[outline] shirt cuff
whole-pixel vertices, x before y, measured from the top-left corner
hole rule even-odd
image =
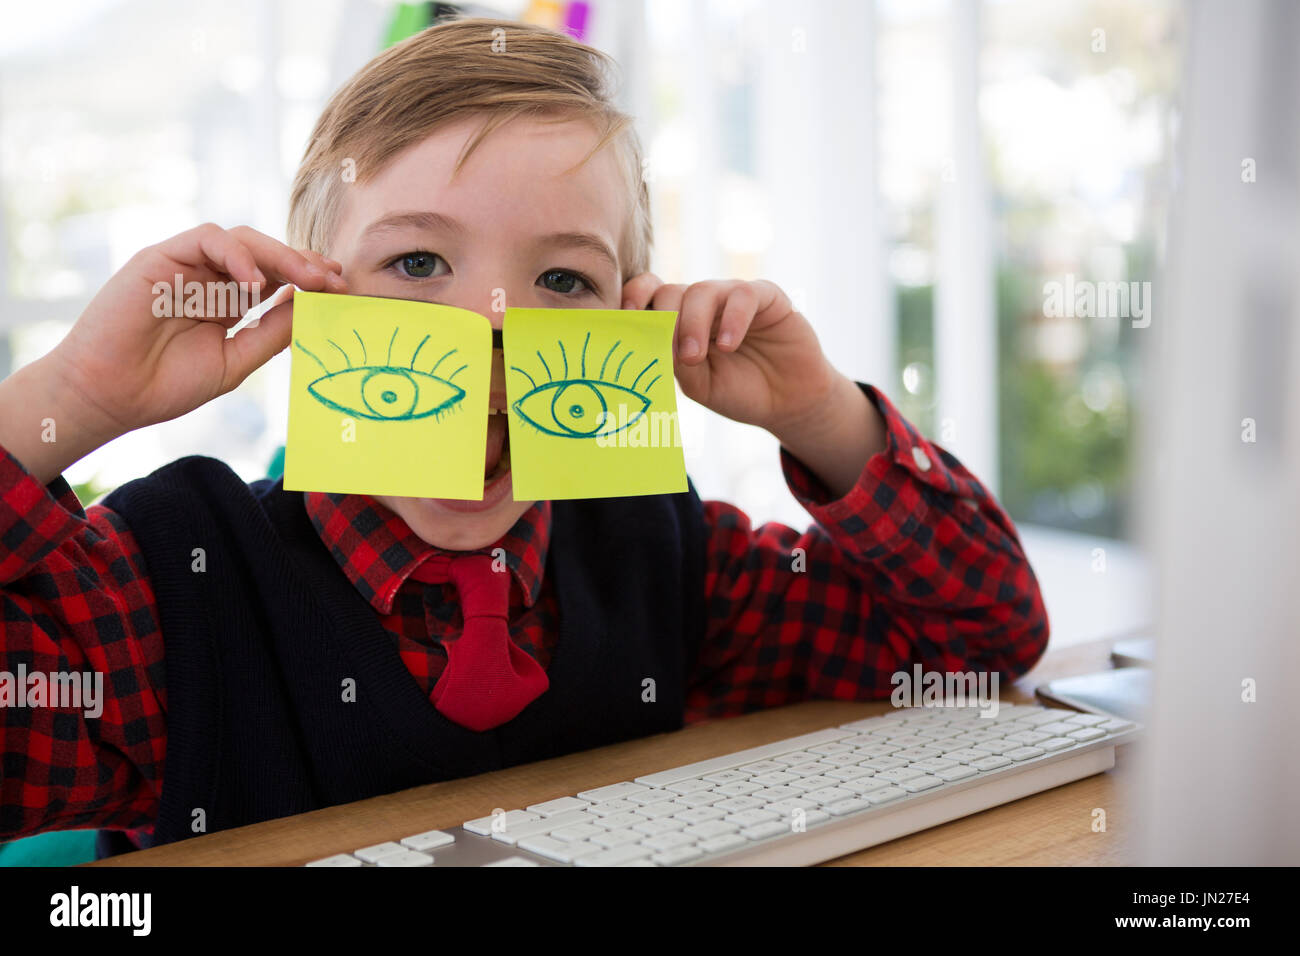
[[[957,466],[956,460],[923,437],[876,387],[857,383],[884,420],[887,446],[867,461],[855,485],[842,497],[834,500],[824,483],[805,465],[782,446],[780,453],[782,468],[790,490],[809,514],[836,537],[847,536],[858,551],[869,558],[893,549],[900,539],[911,538],[925,521],[929,511],[930,489],[961,494],[963,483],[954,477],[950,466]]]
[[[86,519],[81,503],[64,478],[60,476],[44,486],[6,449],[0,446],[0,582],[9,582],[41,560],[82,526]]]

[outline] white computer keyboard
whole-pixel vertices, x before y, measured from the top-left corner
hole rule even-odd
[[[908,708],[521,808],[501,811],[466,823],[460,831],[431,831],[315,861],[307,866],[552,865],[806,865],[830,859],[1112,768],[1115,744],[1131,739],[1140,728],[1128,720],[1032,705],[1003,705],[991,719],[968,707]]]

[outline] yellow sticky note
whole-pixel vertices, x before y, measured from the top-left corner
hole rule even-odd
[[[493,335],[487,317],[459,308],[414,301],[298,291],[294,294],[290,401],[284,477],[284,489],[379,495],[482,500]]]
[[[687,482],[677,414],[671,343],[677,313],[660,311],[507,308],[503,336],[513,490],[515,500],[534,500],[624,496],[684,492]]]

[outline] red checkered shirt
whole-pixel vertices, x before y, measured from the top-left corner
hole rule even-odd
[[[996,670],[1011,680],[1029,669],[1045,649],[1049,629],[1039,590],[1010,519],[983,486],[949,453],[924,439],[878,390],[862,385],[886,422],[887,448],[869,460],[852,490],[836,500],[807,468],[782,448],[780,461],[790,489],[815,521],[803,532],[773,522],[754,528],[745,513],[725,502],[704,502],[708,540],[705,577],[706,633],[688,688],[685,719],[690,723],[814,698],[871,699],[890,695],[892,674],[920,663],[926,671]],[[148,831],[158,813],[166,753],[165,643],[148,572],[134,536],[119,515],[100,505],[84,509],[62,477],[43,487],[5,449],[0,449],[0,581],[3,591],[0,672],[101,672],[104,676],[103,711],[96,719],[72,708],[0,706],[0,841],[53,829],[102,828]],[[425,603],[422,584],[407,577],[432,551],[402,520],[366,495],[307,494],[306,509],[327,548],[392,636],[401,659],[427,695],[447,664],[442,642],[459,634],[461,618],[454,600]],[[551,530],[550,503],[536,504],[499,543],[513,574],[510,619],[511,638],[546,669],[558,640],[558,597],[544,571]]]

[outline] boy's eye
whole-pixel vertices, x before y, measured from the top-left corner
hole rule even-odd
[[[585,291],[592,291],[590,284],[578,274],[564,270],[550,270],[542,274],[539,280],[548,290],[561,294],[567,295],[580,294]],[[581,284],[582,288],[575,293],[574,284]]]
[[[432,275],[439,257],[434,254],[422,252],[413,252],[405,255],[400,260],[402,271],[408,276],[414,278],[426,278]]]

